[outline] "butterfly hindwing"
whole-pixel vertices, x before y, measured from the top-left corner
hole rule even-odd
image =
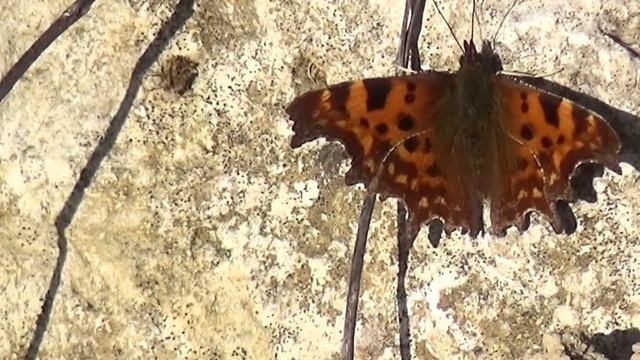
[[[477,195],[465,188],[464,179],[465,169],[463,165],[456,162],[446,145],[435,135],[434,120],[442,104],[443,93],[449,88],[454,76],[450,73],[426,72],[408,76],[370,79],[341,83],[328,88],[309,92],[299,97],[286,109],[294,123],[293,130],[292,146],[297,147],[315,138],[322,137],[341,141],[352,158],[352,166],[347,175],[347,184],[364,183],[369,191],[402,199],[409,209],[411,223],[416,226],[435,217],[444,218],[448,230],[460,227],[477,234],[481,226],[481,201]]]
[[[534,210],[546,217],[557,232],[561,229],[561,225],[553,203],[548,201],[544,195],[544,173],[537,161],[532,151],[516,139],[503,132],[501,137],[495,140],[501,144],[494,148],[490,163],[492,167],[487,176],[493,179],[487,191],[491,207],[490,214],[492,226],[492,233],[503,234],[510,225],[515,225],[522,231],[526,225],[526,217],[529,210]]]

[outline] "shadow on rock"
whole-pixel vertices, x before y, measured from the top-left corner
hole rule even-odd
[[[634,344],[640,343],[640,330],[637,328],[630,328],[625,330],[615,330],[608,334],[598,333],[590,336],[584,333],[580,335],[580,342],[587,347],[584,351],[577,351],[574,346],[569,345],[565,343],[564,348],[564,354],[572,360],[582,360],[589,359],[588,354],[593,354],[595,353],[603,355],[607,360],[630,360],[634,353],[632,348]]]

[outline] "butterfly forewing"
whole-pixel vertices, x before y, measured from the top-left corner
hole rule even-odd
[[[338,84],[325,89],[312,91],[298,97],[286,110],[294,122],[292,146],[297,147],[320,136],[341,141],[352,158],[352,166],[347,175],[347,183],[364,183],[370,191],[381,194],[383,198],[389,196],[400,198],[406,203],[409,209],[411,224],[417,226],[435,217],[444,219],[449,231],[459,226],[475,234],[481,229],[481,200],[475,192],[466,188],[464,181],[466,168],[452,157],[451,148],[435,135],[434,122],[440,109],[444,92],[448,90],[453,78],[453,74],[437,72],[427,72],[409,76],[369,79]]]

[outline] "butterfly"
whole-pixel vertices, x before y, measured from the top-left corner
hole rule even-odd
[[[408,210],[410,226],[415,230],[437,218],[443,221],[446,234],[458,229],[475,237],[484,229],[483,208],[488,201],[490,217],[489,233],[503,236],[511,225],[522,231],[526,230],[529,214],[536,211],[546,219],[557,233],[561,232],[562,226],[556,202],[570,197],[569,181],[576,167],[582,162],[596,162],[621,175],[618,154],[621,145],[618,136],[601,116],[567,99],[527,84],[516,77],[502,73],[502,62],[489,41],[483,41],[479,51],[472,40],[464,41],[458,72],[429,71],[403,76],[374,78],[338,83],[327,88],[310,91],[296,98],[285,110],[293,122],[292,148],[296,148],[319,137],[340,141],[353,160],[345,178],[348,185],[362,183],[370,193],[379,194],[382,199],[393,197],[403,201]]]

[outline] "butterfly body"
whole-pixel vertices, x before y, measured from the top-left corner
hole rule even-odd
[[[486,165],[491,157],[490,152],[494,150],[496,131],[499,125],[496,121],[498,119],[499,105],[494,85],[495,75],[499,69],[484,60],[486,55],[478,55],[473,47],[469,47],[465,54],[461,59],[459,72],[449,75],[454,78],[449,84],[446,93],[437,105],[438,110],[434,116],[434,124],[437,138],[451,139],[452,143],[449,150],[458,153],[475,155],[466,157],[467,163],[464,167],[469,169],[469,186],[483,192],[486,187],[482,180],[489,178]]]
[[[554,201],[568,197],[570,176],[578,163],[597,160],[616,172],[620,171],[616,155],[620,146],[617,135],[600,116],[570,101],[524,84],[512,77],[500,74],[502,63],[488,42],[484,42],[479,53],[470,41],[464,43],[464,53],[460,59],[460,69],[455,73],[431,71],[405,76],[369,79],[342,83],[301,95],[288,106],[287,112],[294,122],[292,146],[297,147],[318,137],[340,140],[352,158],[352,165],[346,176],[347,184],[364,183],[368,191],[380,194],[383,199],[390,196],[402,199],[409,210],[409,222],[416,227],[435,218],[443,219],[447,233],[458,228],[475,236],[483,229],[482,212],[485,200],[490,204],[491,232],[502,235],[509,226],[526,227],[526,217],[532,211],[542,214],[558,232],[561,228]]]

